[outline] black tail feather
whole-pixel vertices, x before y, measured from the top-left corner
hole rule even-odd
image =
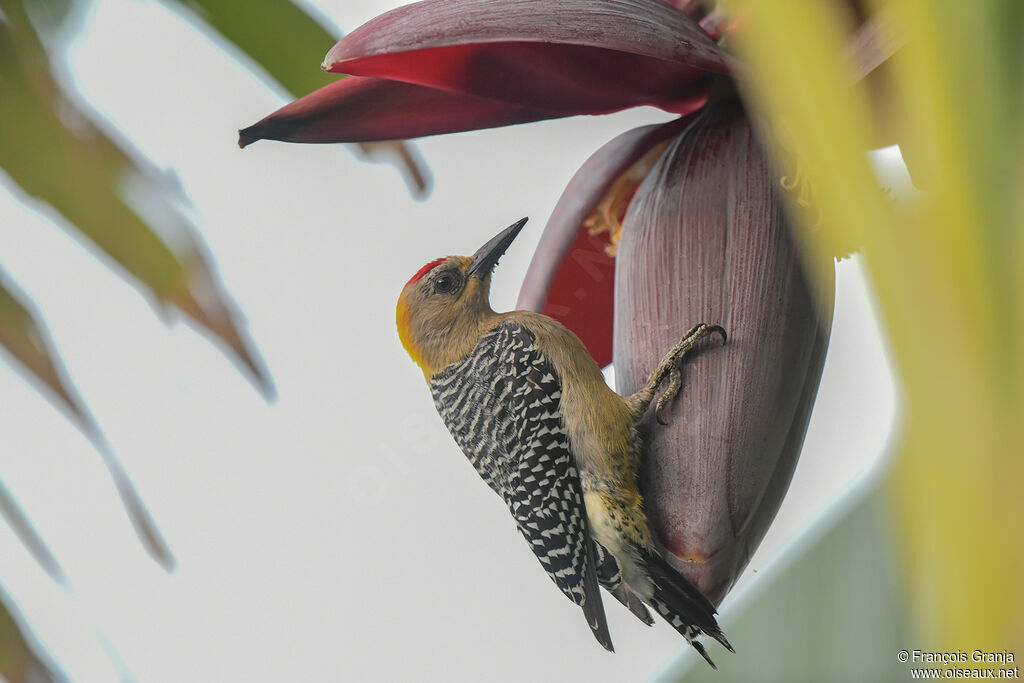
[[[614,649],[607,623],[598,582],[593,544],[587,543],[587,559],[584,580],[584,599],[581,605],[589,626],[600,644],[609,651],[614,653]]]
[[[706,650],[701,643],[695,640],[691,640],[693,641],[689,641],[692,646],[705,660],[712,668],[717,671],[717,667],[713,661],[708,654]]]
[[[634,594],[624,583],[620,583],[616,588],[610,591],[611,595],[617,599],[622,604],[633,614],[647,626],[651,626],[655,623],[649,612],[639,597]]]
[[[592,541],[591,549],[595,558],[596,572],[599,583],[633,614],[649,627],[655,623],[641,599],[622,581],[621,569],[615,557],[597,541]]]
[[[669,597],[669,603],[681,610],[692,612],[704,622],[711,624],[715,623],[714,616],[717,612],[709,600],[687,579],[670,566],[664,558],[654,553],[648,553],[643,559],[652,579]]]
[[[715,618],[716,611],[710,601],[687,579],[675,570],[659,555],[652,553],[645,556],[644,560],[655,587],[654,597],[650,602],[657,612],[677,630],[698,652],[712,667],[716,668],[703,646],[694,639],[702,633],[715,639],[731,652],[735,651],[722,631]]]

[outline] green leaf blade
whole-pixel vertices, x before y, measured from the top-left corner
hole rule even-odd
[[[272,383],[251,341],[234,316],[234,306],[204,254],[197,232],[174,201],[174,191],[157,171],[138,158],[129,147],[106,132],[107,125],[76,105],[73,97],[62,91],[38,42],[24,39],[27,26],[16,41],[14,28],[0,24],[0,165],[24,191],[55,208],[84,237],[132,277],[127,279],[160,302],[175,306],[219,338],[248,371],[257,386],[267,395],[273,394]]]
[[[291,95],[300,96],[326,85],[337,77],[326,75],[319,67],[324,56],[337,40],[337,35],[329,31],[304,9],[287,0],[269,0],[265,2],[247,3],[242,11],[239,4],[230,0],[167,0],[167,4],[187,9],[200,21],[234,46],[263,70],[271,78]]]

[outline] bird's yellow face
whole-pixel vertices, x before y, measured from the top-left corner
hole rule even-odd
[[[526,222],[525,218],[500,233],[471,257],[451,256],[433,261],[424,266],[407,282],[398,300],[396,319],[399,336],[405,349],[429,379],[435,372],[460,359],[473,348],[481,332],[496,315],[489,305],[491,273],[496,263]]]
[[[414,361],[429,375],[440,368],[436,365],[444,360],[438,352],[458,341],[451,337],[462,328],[464,322],[490,310],[488,301],[489,277],[484,281],[466,274],[471,258],[452,256],[427,264],[406,284],[399,298],[396,314],[397,327],[402,344]]]

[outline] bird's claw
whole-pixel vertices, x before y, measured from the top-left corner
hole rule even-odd
[[[682,375],[680,366],[685,357],[696,345],[702,338],[716,333],[721,336],[723,344],[727,341],[727,335],[725,329],[719,325],[708,325],[704,323],[700,323],[689,330],[676,345],[666,355],[652,377],[652,383],[656,386],[660,384],[667,373],[669,377],[669,385],[657,402],[655,412],[655,416],[659,424],[667,426],[667,422],[663,417],[663,412],[666,406],[676,397],[682,386]]]
[[[669,370],[669,386],[658,400],[656,405],[655,414],[658,423],[662,425],[667,425],[668,423],[663,417],[663,411],[670,401],[676,397],[682,385],[682,374],[677,364],[673,364]]]

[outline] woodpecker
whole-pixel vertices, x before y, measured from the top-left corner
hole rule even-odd
[[[648,626],[653,623],[644,602],[675,628],[712,667],[716,667],[696,636],[707,635],[734,651],[716,622],[713,604],[664,560],[655,544],[638,486],[638,469],[644,450],[637,428],[665,377],[671,381],[655,407],[659,423],[665,406],[681,388],[680,361],[703,338],[717,332],[725,342],[726,334],[720,326],[701,324],[692,328],[666,356],[642,391],[624,398],[608,387],[600,369],[577,336],[556,321],[538,313],[523,311],[496,313],[489,304],[491,273],[526,221],[525,217],[498,234],[470,257],[452,256],[431,261],[417,271],[404,287],[397,304],[397,326],[402,345],[423,372],[442,420],[481,478],[505,502],[519,530],[560,592],[581,608],[597,640],[607,650],[614,651],[599,591],[600,584]]]

